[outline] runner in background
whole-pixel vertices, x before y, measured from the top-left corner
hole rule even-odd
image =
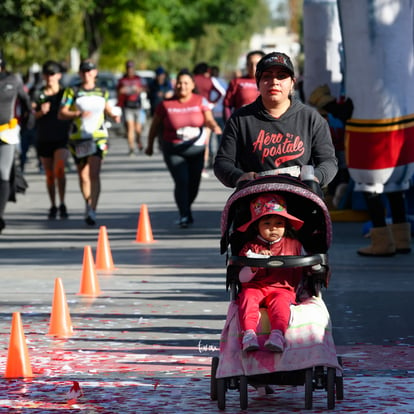
[[[146,153],[149,157],[153,155],[155,139],[161,135],[163,156],[175,185],[174,190],[174,196],[180,217],[176,223],[182,228],[186,228],[194,222],[192,211],[192,205],[196,198],[198,193],[204,161],[204,155],[206,146],[205,131],[205,126],[220,135],[222,130],[214,119],[207,100],[198,94],[194,93],[195,85],[192,74],[188,70],[184,69],[178,73],[175,86],[175,93],[173,98],[162,101],[156,108],[149,132]]]
[[[227,89],[223,102],[223,115],[224,121],[227,121],[230,117],[233,111],[253,102],[259,95],[259,93],[255,78],[256,66],[259,61],[265,54],[263,51],[258,50],[249,52],[246,57],[246,74],[232,79]]]
[[[96,86],[96,79],[98,72],[96,65],[90,60],[83,60],[80,65],[79,71],[82,82],[80,87],[67,88],[63,95],[59,117],[63,119],[72,120],[71,130],[69,138],[69,149],[73,156],[78,172],[81,191],[86,204],[85,221],[88,225],[96,225],[96,211],[101,188],[100,175],[102,161],[108,151],[108,132],[105,126],[105,115],[111,116],[116,122],[120,122],[120,117],[114,114],[108,102],[109,95],[108,91]]]
[[[45,62],[42,68],[43,77],[45,81],[45,85],[40,89],[35,101],[36,137],[37,152],[42,163],[45,174],[47,190],[51,205],[48,214],[48,219],[56,219],[58,212],[60,218],[65,220],[68,216],[65,200],[66,182],[65,167],[69,154],[67,146],[70,122],[58,119],[58,114],[64,90],[60,85],[60,80],[62,76],[62,68],[57,62],[50,60]],[[56,201],[57,195],[60,202],[59,207],[57,207]]]
[[[215,156],[221,140],[221,136],[214,133],[212,133],[210,138],[209,147],[209,151],[208,168],[213,168],[214,160]],[[214,106],[212,110],[213,115],[216,121],[222,130],[224,129],[224,124],[225,124],[223,116],[223,104],[224,96],[221,96]],[[217,80],[220,84],[225,91],[228,86],[227,82],[224,78],[220,77],[220,70],[218,66],[211,66],[210,70],[212,78]]]
[[[201,62],[196,64],[193,70],[194,81],[196,86],[195,92],[201,95],[208,101],[210,110],[212,110],[219,100],[225,96],[225,90],[217,79],[211,75],[210,67],[206,62]],[[211,130],[207,128],[206,131],[206,146],[204,162],[204,166],[202,175],[206,179],[209,175],[206,169],[208,167],[210,158],[209,149],[210,144]]]
[[[21,78],[17,75],[6,71],[6,61],[0,51],[0,234],[6,225],[3,217],[10,194],[10,181],[15,155],[15,147],[19,142],[20,126],[15,114],[16,101],[18,100],[22,111],[20,123],[29,126],[33,119],[30,99],[24,88]]]
[[[130,156],[136,153],[136,146],[139,151],[143,150],[141,139],[142,130],[141,109],[142,105],[141,98],[141,94],[144,89],[141,79],[135,72],[135,63],[131,60],[126,61],[126,73],[119,81],[117,86],[118,98],[118,105],[122,108],[124,121],[126,128],[129,151],[128,153]]]

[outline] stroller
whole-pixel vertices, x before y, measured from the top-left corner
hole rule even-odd
[[[317,191],[312,190],[308,184],[288,175],[274,175],[261,177],[244,183],[229,197],[221,216],[221,254],[227,253],[226,289],[230,291],[230,303],[224,328],[221,334],[219,356],[212,357],[211,370],[210,399],[217,402],[219,410],[224,410],[226,405],[226,393],[231,390],[238,390],[241,410],[248,408],[248,385],[258,389],[262,387],[268,393],[274,392],[270,385],[281,385],[304,386],[305,394],[305,409],[312,409],[313,401],[313,390],[327,390],[327,409],[335,408],[335,396],[337,400],[343,399],[342,360],[337,355],[331,332],[330,317],[321,296],[321,289],[328,286],[330,275],[327,252],[331,244],[332,232],[330,216],[326,206]],[[238,315],[237,295],[241,288],[239,273],[242,266],[275,268],[288,267],[303,268],[302,295],[299,304],[291,307],[291,319],[285,335],[286,347],[283,353],[268,352],[262,345],[270,332],[270,327],[266,309],[260,309],[260,318],[257,330],[260,349],[254,352],[242,352],[241,339],[242,335]],[[298,238],[307,254],[303,256],[275,256],[260,258],[237,256],[242,247],[247,241],[245,233],[235,230],[250,220],[250,201],[259,195],[268,193],[283,195],[289,208],[289,213],[305,222],[298,233]]]

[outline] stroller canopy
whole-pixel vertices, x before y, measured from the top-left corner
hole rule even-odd
[[[308,254],[321,253],[326,253],[331,245],[332,237],[332,225],[328,209],[323,200],[303,182],[293,177],[281,175],[277,175],[258,178],[248,182],[236,190],[228,199],[221,216],[221,254],[225,253],[230,243],[232,254],[237,254],[250,236],[236,229],[251,219],[250,212],[250,201],[261,194],[272,193],[281,195],[285,198],[289,213],[305,222],[298,232],[298,237]]]

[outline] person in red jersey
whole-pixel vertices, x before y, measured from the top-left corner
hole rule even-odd
[[[196,88],[197,93],[206,98],[210,105],[211,110],[217,102],[225,95],[225,91],[218,80],[211,75],[208,64],[207,63],[201,62],[196,65],[193,71],[194,80]]]
[[[234,110],[251,103],[256,100],[259,94],[255,78],[256,66],[258,62],[265,54],[265,53],[259,50],[248,52],[246,59],[246,74],[243,76],[234,78],[230,83],[227,89],[223,102],[223,117],[225,121],[229,118]]]
[[[135,74],[135,65],[133,61],[129,60],[126,64],[126,73],[119,81],[117,86],[118,96],[118,103],[123,111],[123,116],[126,128],[129,151],[129,155],[133,155],[135,152],[135,144],[140,152],[144,149],[141,140],[142,129],[141,114],[141,94],[144,88],[140,77]]]
[[[154,144],[156,137],[161,135],[161,146],[165,162],[175,183],[174,194],[180,217],[178,223],[182,229],[193,223],[191,207],[198,193],[204,162],[204,156],[206,144],[205,131],[205,126],[217,133],[221,134],[221,129],[214,119],[207,100],[200,95],[193,92],[195,87],[194,79],[188,70],[181,70],[177,76],[174,96],[161,102],[156,108],[149,132],[146,154],[152,156]]]

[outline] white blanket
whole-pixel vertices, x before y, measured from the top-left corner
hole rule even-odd
[[[234,302],[230,303],[225,326],[222,332],[220,342],[220,356],[216,377],[221,378],[244,375],[253,375],[270,373],[280,371],[287,371],[298,370],[316,366],[334,367],[341,371],[342,369],[338,363],[335,346],[333,341],[330,318],[326,306],[321,298],[313,297],[298,305],[291,307],[291,321],[285,335],[286,345],[285,351],[281,354],[267,351],[263,346],[268,337],[269,331],[269,325],[266,312],[262,312],[257,332],[259,341],[260,350],[246,353],[241,349],[241,332],[238,314],[238,305]]]

